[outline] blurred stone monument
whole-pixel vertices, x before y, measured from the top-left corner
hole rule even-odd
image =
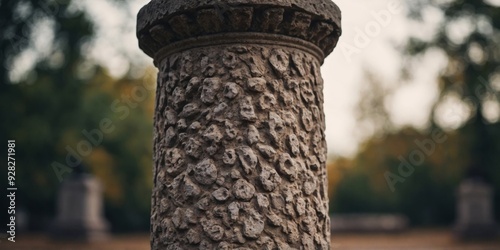
[[[475,139],[470,145],[471,161],[466,171],[466,177],[460,185],[458,189],[457,212],[457,219],[455,227],[455,231],[457,236],[462,239],[491,238],[498,235],[498,228],[494,218],[493,190],[489,182],[490,171],[493,166],[491,164],[490,156],[496,154],[494,144],[492,140],[487,126],[484,121],[485,120],[481,112],[477,112],[476,116],[466,125],[469,130],[473,132]]]
[[[498,232],[497,225],[494,218],[493,201],[493,191],[490,185],[479,179],[467,179],[462,182],[458,189],[457,220],[455,231],[459,238],[491,238],[496,236]]]
[[[68,178],[64,180],[60,188],[57,204],[57,216],[50,229],[51,237],[56,240],[85,241],[89,242],[106,239],[108,235],[108,222],[103,218],[102,195],[102,190],[100,182],[95,178],[84,171],[84,167],[80,165]]]

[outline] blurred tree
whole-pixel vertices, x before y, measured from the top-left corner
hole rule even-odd
[[[372,73],[368,72],[366,78],[368,83],[363,90],[357,114],[361,130],[365,132],[362,136],[367,139],[353,159],[337,159],[329,164],[331,211],[338,213],[365,212],[394,212],[406,214],[414,225],[448,225],[453,222],[455,211],[455,189],[464,176],[488,179],[495,187],[496,215],[500,216],[500,135],[500,8],[497,1],[475,0],[427,0],[423,1],[407,1],[410,7],[410,16],[416,25],[429,26],[427,18],[441,21],[435,34],[429,37],[424,34],[410,38],[405,49],[408,65],[403,71],[404,77],[411,77],[413,63],[426,53],[439,51],[446,55],[448,65],[439,77],[440,96],[433,108],[428,129],[421,130],[410,128],[396,128],[391,122],[384,103],[391,90],[384,87]],[[464,105],[469,114],[451,114],[442,111],[450,108],[449,99],[458,100],[450,105]],[[450,120],[465,121],[457,126],[451,126],[446,122]]]
[[[93,26],[83,12],[70,10],[70,1],[50,1],[23,0],[19,1],[0,1],[0,20],[2,29],[0,35],[0,49],[3,53],[0,57],[0,97],[2,117],[6,122],[2,122],[0,126],[2,143],[8,139],[15,139],[17,146],[16,154],[18,197],[18,206],[23,206],[30,210],[31,219],[48,217],[47,212],[52,212],[54,205],[54,192],[59,182],[52,173],[50,165],[53,160],[63,156],[62,150],[57,151],[57,146],[62,140],[66,131],[79,126],[84,118],[77,113],[81,108],[84,81],[78,78],[76,73],[79,65],[83,63],[82,54],[82,44],[93,35]],[[13,79],[18,61],[27,59],[35,63],[34,67],[18,79]],[[37,51],[35,39],[50,39],[49,44],[56,45],[43,51]],[[49,30],[46,34],[36,36],[39,29]],[[38,221],[42,226],[44,221]]]
[[[459,145],[464,141],[454,133],[443,135],[446,140],[439,142],[433,142],[433,153],[428,153],[420,146],[429,140],[429,132],[421,131],[411,128],[405,128],[399,131],[387,132],[381,136],[373,137],[365,142],[358,153],[351,162],[341,158],[329,165],[329,173],[338,173],[342,176],[332,189],[334,190],[331,202],[331,211],[337,213],[350,213],[354,212],[363,213],[371,212],[376,213],[401,213],[407,215],[414,225],[426,225],[447,224],[452,222],[454,217],[454,188],[460,180],[465,167]],[[388,172],[401,178],[398,182],[392,183],[387,178]]]
[[[492,130],[498,128],[500,115],[500,30],[500,8],[498,1],[484,0],[428,0],[426,1],[410,1],[410,17],[421,23],[425,23],[428,18],[432,18],[429,12],[437,10],[443,15],[437,31],[432,37],[427,39],[416,37],[409,38],[407,51],[410,56],[420,55],[431,49],[436,49],[443,52],[448,59],[448,66],[442,73],[439,80],[441,92],[439,101],[435,105],[431,119],[434,126],[441,125],[439,120],[446,119],[448,114],[441,113],[439,107],[444,105],[446,99],[452,97],[458,97],[468,108],[471,112],[466,119],[466,124],[460,131],[470,139],[463,146],[468,148],[468,152],[471,156],[466,176],[492,180],[489,178],[497,168],[493,163],[493,156],[498,153],[498,142],[500,138],[494,139]]]
[[[110,121],[111,132],[103,134],[102,142],[92,146],[91,153],[79,156],[105,186],[106,214],[116,230],[148,229],[150,200],[152,155],[152,90],[144,88],[153,79],[128,75],[119,80],[111,78],[105,70],[85,55],[85,50],[94,35],[95,26],[84,11],[75,7],[71,0],[21,0],[17,1],[0,1],[0,100],[1,116],[4,122],[0,123],[0,141],[5,142],[9,139],[16,139],[16,175],[18,207],[24,207],[30,216],[31,228],[43,229],[54,214],[56,193],[61,180],[72,170],[68,160],[69,150],[78,151],[79,142],[90,141],[83,131],[91,132],[100,128],[103,120]],[[1,199],[2,207],[6,207],[6,199]],[[0,155],[5,155],[6,149],[5,145]]]
[[[373,136],[382,136],[386,133],[396,129],[390,118],[390,116],[385,106],[386,97],[390,95],[393,90],[393,87],[388,87],[383,85],[374,73],[366,70],[365,79],[370,84],[363,84],[361,91],[361,96],[356,112],[357,123],[359,127],[358,133],[364,133],[359,135],[363,141]]]

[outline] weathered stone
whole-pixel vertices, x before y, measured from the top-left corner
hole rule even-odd
[[[218,201],[226,201],[230,196],[230,191],[228,189],[224,188],[220,188],[212,193],[212,196]]]
[[[287,74],[289,63],[289,59],[288,54],[287,54],[281,49],[274,49],[271,54],[269,61],[278,77],[282,78],[288,75]]]
[[[224,236],[224,229],[219,225],[218,225],[216,221],[212,220],[203,220],[201,223],[203,230],[208,237],[212,240],[217,242],[222,240]]]
[[[166,172],[170,175],[175,177],[183,171],[185,167],[185,162],[182,150],[181,150],[177,148],[173,148],[175,149],[170,149],[166,151],[165,158],[166,168]]]
[[[201,210],[204,211],[206,211],[211,208],[209,206],[211,205],[210,200],[206,197],[201,198],[196,204],[196,207]]]
[[[200,243],[201,239],[201,237],[200,233],[196,230],[192,228],[193,229],[190,229],[186,235],[187,240],[189,244],[195,245]]]
[[[277,105],[277,102],[275,96],[269,93],[264,93],[259,99],[259,105],[260,109],[265,110],[270,110]]]
[[[295,181],[298,175],[299,168],[296,161],[290,157],[291,156],[287,153],[283,153],[285,154],[282,154],[279,160],[278,169],[279,170],[281,174],[285,175],[290,181]]]
[[[267,250],[271,250],[275,249],[275,244],[273,240],[269,237],[265,236],[263,236],[257,241],[257,245],[259,246],[259,249]]]
[[[214,165],[213,161],[209,159],[206,159],[201,162],[197,164],[194,170],[194,176],[195,178],[200,184],[207,185],[213,184],[216,181],[217,177],[218,168]]]
[[[228,105],[224,102],[222,103],[220,103],[214,110],[215,115],[223,115],[225,111],[228,107]]]
[[[190,103],[186,105],[185,105],[182,111],[179,115],[181,117],[185,118],[190,117],[199,113],[200,112],[198,104],[194,103]]]
[[[220,131],[217,125],[213,124],[204,132],[203,136],[206,141],[213,143],[217,143],[221,141],[223,137],[223,135]]]
[[[243,120],[252,122],[256,121],[257,117],[255,113],[254,108],[252,101],[252,97],[248,96],[241,101],[240,106],[240,115]]]
[[[305,214],[305,208],[306,204],[304,199],[299,197],[296,201],[295,206],[296,204],[296,211],[299,216],[301,216]]]
[[[260,153],[265,157],[269,159],[275,158],[274,157],[276,153],[276,151],[273,147],[263,144],[257,144],[257,147]]]
[[[245,237],[253,239],[258,239],[260,235],[264,229],[264,222],[261,216],[261,215],[254,211],[254,212],[249,215],[243,222],[244,227],[242,228],[244,229],[243,233]]]
[[[265,195],[261,194],[258,194],[256,195],[257,199],[257,203],[259,207],[259,208],[263,209],[267,209],[268,208],[270,203],[269,204],[269,200]]]
[[[238,86],[237,84],[232,82],[229,82],[225,84],[224,94],[226,98],[230,99],[234,99],[235,98],[239,95],[240,91]]]
[[[202,102],[210,104],[214,102],[218,93],[220,86],[221,88],[221,83],[219,78],[206,78],[203,82],[203,86],[202,90],[201,97]]]
[[[285,205],[285,201],[282,196],[278,193],[272,193],[271,196],[271,201],[274,208],[279,211],[283,210],[283,209]]]
[[[201,156],[201,143],[196,140],[197,139],[190,138],[186,144],[185,145],[185,151],[188,155],[197,159]]]
[[[258,92],[264,92],[266,88],[266,80],[263,78],[251,78],[247,80],[247,85],[250,90]]]
[[[179,191],[178,192],[183,196],[183,200],[186,199],[193,199],[197,198],[200,194],[201,192],[200,188],[189,179],[186,178],[184,181],[183,189]]]
[[[244,238],[240,228],[236,227],[232,229],[231,236],[232,237],[228,237],[232,240],[230,241],[237,244],[242,244],[246,243],[246,239]]]
[[[306,180],[303,186],[303,190],[306,195],[311,195],[317,188],[316,178],[315,178],[309,174],[307,175],[306,176]]]
[[[234,165],[236,162],[237,158],[236,153],[234,149],[226,149],[226,150],[223,156],[223,163],[227,165]]]
[[[332,52],[340,35],[340,12],[332,2],[325,0],[258,0],[199,1],[195,0],[174,1],[152,0],[138,15],[137,35],[140,48],[154,59],[155,65],[159,68],[155,122],[155,180],[151,221],[152,249],[235,249],[239,250],[260,249],[328,249],[329,227],[325,189],[326,178],[325,121],[323,113],[323,81],[320,74],[320,68],[325,56]]]
[[[248,174],[252,173],[255,169],[257,165],[258,161],[258,159],[256,155],[253,150],[249,147],[242,147],[238,149],[238,153],[241,164],[245,173]]]
[[[199,88],[201,82],[200,78],[196,77],[192,77],[189,82],[187,87],[186,88],[186,94],[191,95],[195,93]]]
[[[251,125],[248,128],[248,135],[247,139],[250,145],[252,145],[259,142],[260,140],[260,135],[258,130],[255,126]]]
[[[188,224],[184,217],[184,210],[178,207],[175,211],[172,218],[172,222],[177,229],[186,229],[188,228]]]
[[[239,216],[239,209],[240,211],[239,204],[236,202],[231,202],[233,203],[229,204],[228,209],[230,216],[231,220],[235,221],[238,220]]]
[[[167,147],[173,147],[176,142],[177,134],[174,128],[173,127],[169,127],[166,132],[165,135],[165,140]]]
[[[314,123],[312,115],[312,111],[311,113],[309,110],[304,108],[303,110],[302,108],[302,122],[304,127],[307,132],[309,132],[313,130],[315,124]]]
[[[288,140],[287,142],[291,152],[293,156],[298,156],[300,153],[299,142],[297,136],[293,134],[292,134],[288,136]]]
[[[239,132],[237,128],[234,125],[234,124],[229,121],[226,120],[225,123],[225,135],[228,140],[229,140],[235,139]]]
[[[281,178],[277,172],[272,168],[264,168],[261,173],[259,177],[261,183],[264,190],[271,192],[274,191],[275,188],[279,186],[281,182]]]
[[[242,200],[248,200],[252,199],[255,193],[255,189],[253,185],[246,181],[242,179],[239,179],[232,187],[235,197]]]
[[[282,221],[283,221],[281,217],[273,213],[269,213],[267,216],[267,218],[269,221],[270,225],[277,227],[281,226],[282,225]]]
[[[175,107],[179,107],[180,106],[184,103],[186,99],[185,92],[184,88],[178,87],[177,86],[174,90],[173,95],[173,100],[172,100]]]
[[[169,107],[165,110],[164,114],[167,126],[168,125],[175,125],[177,121],[177,115],[175,111],[171,108]]]

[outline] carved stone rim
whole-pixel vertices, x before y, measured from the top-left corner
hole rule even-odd
[[[256,45],[267,45],[280,46],[303,50],[304,51],[309,53],[318,59],[321,65],[324,61],[324,54],[322,50],[314,44],[298,38],[295,38],[283,35],[259,33],[246,32],[244,33],[232,33],[218,34],[192,38],[170,44],[158,51],[154,56],[154,62],[156,66],[165,58],[175,53],[176,53],[196,48],[236,44],[241,45],[249,44]]]
[[[137,35],[139,42],[139,47],[147,54],[152,57],[161,49],[174,43],[192,38],[217,34],[236,33],[257,33],[274,34],[297,38],[314,44],[322,50],[325,56],[329,55],[335,48],[341,33],[340,21],[341,13],[337,6],[329,0],[318,0],[308,3],[297,0],[279,0],[275,5],[265,4],[264,0],[255,1],[249,0],[228,0],[223,10],[214,2],[202,4],[202,0],[198,4],[181,1],[153,0],[138,13]],[[302,2],[298,5],[292,4],[294,2]]]

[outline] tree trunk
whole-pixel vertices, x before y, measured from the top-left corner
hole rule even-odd
[[[141,48],[154,59],[159,70],[155,119],[154,146],[154,187],[152,199],[151,232],[152,249],[329,249],[330,232],[325,162],[326,162],[325,123],[323,108],[323,81],[319,70],[325,56],[333,50],[340,35],[340,11],[332,2],[324,0],[310,1],[279,1],[235,0],[216,5],[207,1],[166,1],[154,0],[139,12],[138,33]]]

